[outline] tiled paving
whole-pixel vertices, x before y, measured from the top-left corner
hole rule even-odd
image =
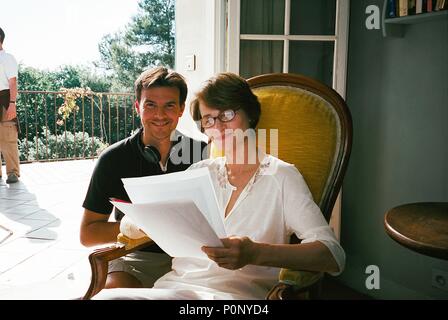
[[[92,249],[86,249],[79,242],[79,225],[83,210],[81,206],[94,164],[94,160],[79,160],[58,162],[21,164],[21,177],[18,183],[9,185],[5,183],[6,174],[3,166],[3,180],[0,180],[0,224],[15,233],[5,241],[0,243],[0,300],[7,299],[71,299],[81,297],[89,285],[90,273],[87,257]],[[0,227],[0,241],[7,235]]]

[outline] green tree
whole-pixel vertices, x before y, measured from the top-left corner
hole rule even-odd
[[[112,84],[111,79],[106,76],[96,74],[91,72],[87,67],[79,66],[61,66],[57,71],[42,70],[31,67],[20,65],[19,68],[19,83],[18,81],[19,90],[52,91],[59,91],[63,88],[87,87],[96,92],[110,92]]]
[[[126,27],[124,31],[118,32],[112,35],[106,35],[99,45],[101,60],[95,64],[109,71],[113,78],[113,87],[116,91],[131,90],[134,82],[138,75],[146,68],[158,65],[164,65],[170,67],[174,67],[175,41],[174,18],[174,0],[139,0],[139,12]]]

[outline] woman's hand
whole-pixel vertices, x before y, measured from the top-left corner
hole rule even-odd
[[[216,262],[220,267],[232,270],[238,269],[250,264],[254,263],[256,256],[256,244],[252,240],[247,237],[228,237],[221,240],[224,246],[223,248],[217,247],[209,247],[203,246],[202,249],[207,255],[210,259]]]

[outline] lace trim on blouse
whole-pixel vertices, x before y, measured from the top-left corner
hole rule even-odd
[[[219,186],[223,189],[232,188],[233,190],[237,189],[229,183],[226,167],[226,160],[224,156],[208,168],[216,174],[218,181]],[[246,187],[247,191],[250,191],[254,183],[257,181],[258,177],[267,174],[268,169],[270,169],[271,163],[271,159],[269,155],[265,155],[259,166],[257,170],[251,179],[248,183]]]

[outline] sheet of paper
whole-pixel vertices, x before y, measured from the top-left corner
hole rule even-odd
[[[227,237],[223,221],[223,215],[219,207],[210,174],[209,169],[205,167],[196,169],[162,175],[122,179],[126,191],[129,196],[132,203],[136,204],[160,202],[165,202],[189,199],[193,201],[220,238]]]
[[[207,256],[201,249],[202,246],[222,247],[223,246],[221,241],[204,216],[199,210],[193,201],[189,200],[178,200],[174,201],[134,204],[112,201],[110,202],[124,213],[130,217],[134,222],[137,225],[168,254],[173,257],[188,257],[207,258]]]

